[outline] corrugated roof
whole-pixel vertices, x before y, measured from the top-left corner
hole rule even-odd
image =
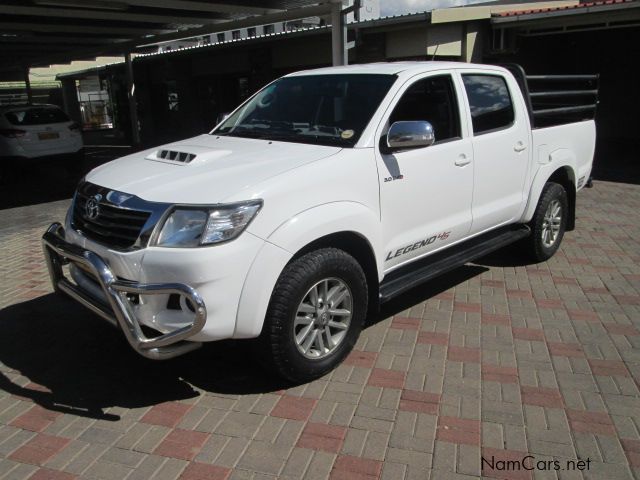
[[[306,33],[325,31],[330,31],[331,25],[321,25],[317,26],[301,27],[279,32],[258,35],[236,39],[231,39],[220,42],[215,42],[207,44],[192,45],[173,49],[171,50],[154,52],[137,55],[137,57],[151,57],[161,55],[168,55],[188,51],[213,48],[235,44],[239,44],[282,37],[293,36]],[[368,20],[354,21],[348,23],[348,27],[353,28],[363,28],[415,21],[428,20],[429,12],[412,13],[386,16]]]
[[[491,15],[494,17],[510,17],[543,13],[552,12],[557,12],[567,10],[588,9],[586,8],[618,4],[632,3],[636,0],[604,0],[602,1],[588,2],[570,6],[549,7],[536,9],[518,10],[494,13]]]

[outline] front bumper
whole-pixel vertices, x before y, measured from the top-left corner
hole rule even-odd
[[[187,285],[179,283],[141,283],[118,279],[103,259],[95,253],[66,241],[63,236],[64,229],[60,223],[53,223],[47,230],[42,238],[45,257],[53,286],[56,291],[65,293],[115,326],[121,329],[132,348],[142,356],[156,360],[172,358],[201,347],[201,343],[186,340],[202,330],[206,321],[207,313],[204,301],[195,289]],[[166,294],[178,294],[190,301],[194,310],[193,323],[154,337],[147,337],[144,333],[127,296],[132,294],[143,295]],[[66,278],[62,267],[69,263],[88,274],[104,292],[105,302]]]

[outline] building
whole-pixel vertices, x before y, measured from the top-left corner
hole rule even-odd
[[[637,147],[638,117],[635,113],[640,105],[640,94],[634,86],[633,65],[639,46],[640,2],[632,0],[609,0],[582,4],[575,1],[522,3],[495,2],[472,7],[441,9],[409,15],[353,21],[348,24],[349,63],[384,61],[441,59],[495,63],[518,62],[530,73],[601,73],[600,102],[598,113],[598,152],[621,151],[623,156]],[[332,64],[331,26],[321,22],[316,25],[303,25],[293,29],[247,36],[222,42],[197,43],[170,50],[140,55],[133,63],[138,103],[137,111],[142,145],[150,146],[206,132],[216,124],[219,116],[232,110],[250,94],[271,80],[289,72]],[[106,86],[113,109],[113,126],[122,131],[122,137],[131,139],[124,64],[115,64],[93,71]],[[71,84],[87,76],[87,71],[58,75],[69,92]]]

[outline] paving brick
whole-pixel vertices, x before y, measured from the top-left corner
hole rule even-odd
[[[636,336],[640,335],[640,331],[631,325],[625,325],[609,323],[604,323],[603,325],[607,331],[611,334],[618,335],[632,336]]]
[[[559,299],[548,299],[537,298],[535,299],[536,305],[540,308],[559,309],[563,308],[563,301]],[[557,281],[556,279],[556,283],[560,283]]]
[[[8,459],[7,462],[6,471],[0,469],[0,474],[3,474],[3,480],[8,479],[6,480],[21,479],[28,477],[37,471],[37,467],[33,465],[26,464],[13,462],[9,463]],[[0,462],[0,468],[5,466]]]
[[[544,334],[543,330],[539,329],[527,328],[515,327],[512,328],[513,336],[516,339],[534,341],[544,341]]]
[[[320,451],[314,453],[303,478],[312,478],[325,479],[329,477],[336,455]]]
[[[464,347],[449,345],[448,349],[447,358],[452,361],[463,362],[471,362],[480,363],[481,353],[479,348],[469,347]]]
[[[29,477],[29,480],[73,480],[77,477],[75,475],[65,472],[58,471],[45,468],[40,468],[42,469],[37,470],[34,474]]]
[[[101,428],[96,426],[92,426],[82,430],[82,434],[78,436],[78,439],[88,443],[101,443],[107,445],[113,445],[123,434],[115,430],[105,428]]]
[[[445,333],[437,332],[428,332],[422,331],[418,333],[417,343],[421,344],[442,345],[447,345],[449,340],[449,335]]]
[[[308,448],[314,450],[320,450],[328,452],[336,453],[340,452],[343,443],[346,436],[347,429],[345,427],[316,423],[307,423],[296,445],[298,448]]]
[[[502,383],[518,383],[518,370],[514,367],[505,367],[488,364],[483,363],[481,369],[483,381],[490,381]]]
[[[400,389],[403,388],[406,374],[405,372],[393,370],[387,370],[379,368],[374,368],[369,377],[367,384],[372,386],[376,386],[386,388],[396,388]]]
[[[455,311],[469,313],[480,313],[482,309],[481,303],[459,302],[455,301],[453,307]]]
[[[54,422],[60,415],[60,413],[44,409],[41,406],[35,405],[26,412],[22,414],[9,423],[12,426],[19,428],[36,432],[41,432]]]
[[[588,362],[592,371],[594,375],[609,376],[631,376],[625,365],[623,361],[611,360],[589,359],[588,358]]]
[[[521,386],[522,403],[529,405],[535,405],[544,407],[561,408],[563,407],[563,400],[560,392],[556,389],[540,387]]]
[[[547,345],[550,354],[555,356],[576,357],[585,357],[584,352],[580,344],[574,343],[552,342],[547,341]]]
[[[480,422],[477,420],[464,419],[452,417],[440,416],[438,419],[438,425],[436,433],[436,439],[452,443],[472,445],[480,445]]]
[[[419,318],[395,317],[394,318],[391,324],[391,328],[399,329],[414,330],[419,330],[421,321]]]
[[[251,442],[239,461],[237,466],[240,468],[270,475],[279,475],[291,453],[292,447],[255,441]]]
[[[585,310],[567,310],[570,319],[577,321],[596,322],[600,321],[598,316],[596,312]]]
[[[140,422],[164,426],[172,428],[176,426],[193,406],[178,402],[166,402],[152,407],[142,418]]]
[[[410,390],[402,390],[399,406],[398,408],[402,411],[407,411],[431,414],[437,414],[440,400],[440,394]]]
[[[382,472],[382,462],[376,460],[342,455],[335,460],[331,474],[331,479],[375,479],[379,478]]]
[[[232,471],[231,469],[214,465],[193,462],[187,466],[180,476],[180,480],[225,480],[229,478]]]
[[[377,356],[377,352],[362,351],[353,349],[343,363],[350,365],[367,368],[372,368],[376,361]]]
[[[256,433],[265,419],[264,416],[255,414],[240,412],[229,412],[216,428],[214,433],[227,436],[235,436],[252,438]]]
[[[160,443],[153,453],[157,455],[186,460],[192,460],[198,453],[209,437],[209,434],[202,432],[177,429],[170,432],[168,436]]]
[[[8,458],[20,462],[41,465],[52,457],[60,452],[71,441],[68,439],[40,433],[25,444],[13,452]]]
[[[494,314],[482,313],[482,323],[486,325],[492,325],[511,326],[511,316],[504,314]]]
[[[284,395],[280,399],[274,408],[271,412],[272,416],[297,420],[307,420],[310,416],[318,400],[314,399],[301,397],[295,397]]]

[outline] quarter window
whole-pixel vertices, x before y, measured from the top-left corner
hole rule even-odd
[[[509,127],[514,121],[514,110],[508,88],[505,79],[501,76],[478,74],[471,74],[462,76],[468,99],[472,118],[473,130],[475,135]]]
[[[458,108],[453,83],[450,75],[441,75],[423,79],[417,81],[407,89],[391,114],[389,121],[389,125],[397,121],[427,121],[431,123],[434,129],[436,143],[460,137],[460,124],[458,116]]]

